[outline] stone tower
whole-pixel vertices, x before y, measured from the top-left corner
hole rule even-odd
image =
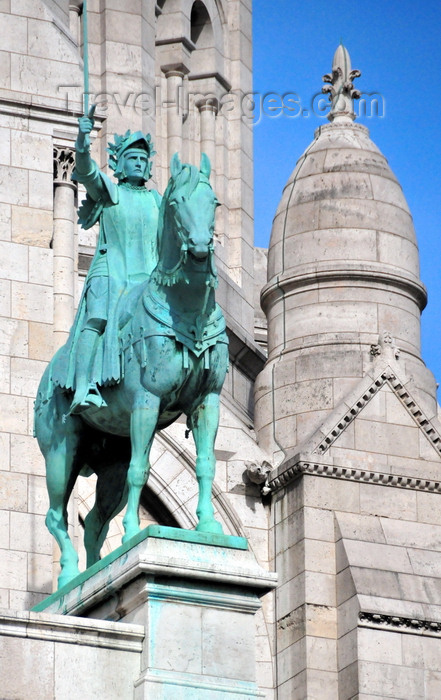
[[[323,77],[331,99],[330,123],[317,129],[314,140],[300,158],[286,186],[274,220],[268,259],[268,282],[262,292],[262,304],[268,318],[268,360],[256,383],[256,426],[260,443],[278,465],[271,475],[274,566],[280,577],[276,598],[278,698],[437,697],[441,694],[441,678],[432,672],[441,653],[440,562],[441,523],[440,512],[441,425],[437,419],[436,385],[420,354],[420,314],[426,303],[426,292],[419,278],[418,251],[412,219],[400,186],[383,155],[369,137],[368,128],[354,123],[353,99],[360,97],[352,82],[361,73],[351,69],[348,51],[340,44],[335,54],[331,73]]]

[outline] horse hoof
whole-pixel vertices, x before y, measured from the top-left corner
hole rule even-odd
[[[130,532],[127,532],[123,535],[122,540],[122,544],[124,544],[128,542],[130,540],[136,535],[137,535],[140,530],[138,528],[138,530]]]
[[[62,588],[64,586],[69,583],[78,576],[80,572],[78,570],[74,573],[67,573],[61,572],[58,578],[58,590]]]
[[[222,526],[219,522],[214,519],[211,519],[207,521],[200,521],[196,527],[196,531],[214,534],[223,534],[223,530]]]

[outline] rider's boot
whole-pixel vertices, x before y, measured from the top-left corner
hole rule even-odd
[[[106,403],[99,392],[96,384],[90,382],[91,373],[100,332],[94,328],[86,327],[81,332],[76,349],[75,382],[75,392],[70,409],[70,414],[76,414],[81,413],[91,406],[100,407],[106,406]]]

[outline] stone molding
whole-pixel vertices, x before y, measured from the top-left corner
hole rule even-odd
[[[27,612],[13,612],[9,610],[1,610],[0,615],[0,636],[23,637],[31,639],[37,639],[59,643],[71,643],[89,646],[127,651],[142,651],[145,632],[143,626],[135,624],[67,617],[58,614]]]
[[[412,618],[360,611],[359,614],[360,627],[363,627],[388,631],[397,631],[412,634],[418,634],[424,636],[441,637],[441,622]]]
[[[424,432],[434,448],[441,457],[441,435],[430,420],[426,417],[417,403],[412,397],[409,392],[391,368],[387,367],[371,384],[365,392],[361,395],[359,400],[352,406],[318,446],[315,451],[322,455],[330,447],[344,430],[356,417],[375,394],[387,383],[415,421]]]
[[[280,296],[280,288],[287,294],[302,293],[311,287],[323,288],[327,285],[339,285],[343,282],[350,286],[357,282],[360,286],[389,289],[395,287],[408,298],[416,303],[421,311],[425,308],[427,301],[427,292],[423,284],[418,280],[393,271],[385,265],[361,263],[353,263],[345,260],[341,266],[325,262],[315,266],[309,270],[303,265],[300,274],[291,269],[277,276],[276,280],[270,281],[263,289],[261,293],[261,300],[262,308],[267,308],[273,295]]]
[[[436,481],[419,478],[395,475],[389,473],[377,472],[333,465],[316,462],[300,460],[267,482],[271,492],[275,492],[288,484],[303,475],[310,475],[341,479],[401,488],[428,492],[441,493],[441,481]]]
[[[342,466],[324,462],[320,459],[381,388],[387,383],[391,389],[424,433],[436,452],[441,456],[441,432],[425,414],[392,368],[388,364],[365,388],[344,414],[322,438],[316,447],[312,448],[313,437],[301,451],[278,467],[268,479],[268,487],[273,493],[305,474],[349,480],[428,492],[441,493],[441,481],[374,471]],[[318,456],[317,461],[313,458],[314,453]]]
[[[248,700],[255,698],[265,698],[264,694],[258,690],[253,689],[248,682],[229,678],[220,679],[213,676],[207,676],[208,681],[202,683],[199,675],[182,671],[178,679],[172,671],[149,669],[143,673],[134,684],[136,689],[147,683],[150,692],[154,692],[154,697],[164,697],[164,687],[171,693],[166,697],[172,697],[171,690],[175,696],[188,698],[187,689],[192,693],[200,691],[206,697],[205,692],[209,693],[209,697],[221,697]]]

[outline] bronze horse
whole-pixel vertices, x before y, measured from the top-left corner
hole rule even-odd
[[[211,499],[215,465],[214,444],[219,422],[219,398],[228,365],[228,343],[223,315],[213,296],[218,277],[214,263],[213,240],[215,210],[218,203],[209,182],[210,166],[208,158],[203,154],[200,169],[181,162],[176,154],[171,163],[171,177],[161,205],[158,234],[158,264],[147,282],[141,284],[136,299],[125,312],[126,321],[119,333],[122,380],[116,385],[99,388],[107,406],[90,408],[79,415],[69,414],[72,393],[52,385],[51,369],[55,356],[45,371],[38,391],[35,410],[35,433],[46,462],[46,474],[50,503],[45,523],[61,549],[59,588],[79,574],[78,557],[67,530],[67,504],[78,475],[95,472],[98,476],[94,507],[86,517],[84,538],[88,567],[97,561],[112,518],[126,506],[123,543],[139,532],[138,510],[141,492],[149,476],[149,455],[155,432],[169,425],[183,412],[187,417],[187,428],[192,431],[196,447],[196,475],[199,487],[197,531],[222,533],[221,524],[215,520]]]

